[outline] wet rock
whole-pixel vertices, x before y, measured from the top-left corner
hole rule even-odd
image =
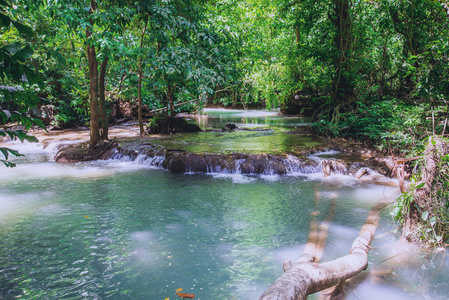
[[[163,117],[156,117],[151,121],[147,127],[147,133],[154,134],[171,134],[187,132],[187,133],[192,132],[200,132],[201,128],[197,125],[188,123],[184,118],[173,117],[169,116]]]
[[[187,160],[186,158],[187,156],[185,152],[168,151],[165,153],[167,153],[165,158],[162,164],[163,168],[175,172],[186,172],[187,166]]]
[[[248,155],[240,165],[242,175],[243,174],[255,174],[278,175],[283,175],[287,173],[287,166],[288,162],[286,161],[285,157],[263,154],[256,155]]]
[[[373,156],[364,161],[364,165],[369,168],[383,175],[391,177],[395,175],[395,163],[393,159],[389,157],[381,157]]]
[[[136,159],[140,154],[150,158],[155,157],[159,157],[157,166],[173,172],[210,173],[228,173],[249,174],[283,175],[292,172],[302,172],[306,173],[316,171],[317,163],[306,158],[300,159],[287,155],[247,154],[241,154],[237,153],[231,154],[208,154],[190,153],[181,149],[166,149],[149,143],[141,146],[130,145],[131,149],[126,147],[116,147],[116,151],[121,155]]]
[[[370,175],[370,171],[373,171],[368,168],[362,168],[360,169],[356,172],[354,176],[356,179],[360,179],[362,176],[366,175]]]
[[[223,129],[223,131],[233,131],[238,128],[235,124],[231,123],[227,123]]]
[[[88,161],[102,159],[110,157],[113,150],[117,145],[114,141],[104,141],[92,147],[86,142],[67,146],[61,148],[58,152],[55,157],[55,162],[70,163],[84,161]]]
[[[347,170],[346,166],[342,163],[338,161],[325,159],[325,160],[322,161],[322,168],[324,176],[324,178],[325,178],[331,175],[332,173],[347,174]]]

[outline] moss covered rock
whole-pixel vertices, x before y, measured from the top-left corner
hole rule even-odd
[[[184,118],[175,117],[167,116],[162,117],[157,117],[153,118],[147,126],[147,133],[154,134],[171,134],[189,132],[200,132],[201,128],[197,125],[188,123]]]

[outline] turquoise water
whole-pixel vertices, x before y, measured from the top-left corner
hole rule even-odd
[[[310,120],[306,118],[281,116],[278,111],[247,110],[249,111],[226,109],[204,109],[204,115],[189,118],[190,122],[198,124],[206,132],[202,132],[193,134],[175,135],[167,135],[163,137],[150,138],[151,142],[158,144],[167,148],[183,149],[190,152],[201,153],[265,153],[272,154],[295,153],[308,148],[312,148],[321,144],[315,138],[308,136],[303,136],[295,134],[287,134],[286,132],[301,127],[306,126]],[[228,123],[233,123],[241,130],[237,130],[229,132],[211,132],[206,130],[223,128]]]
[[[191,118],[194,120],[204,129],[211,128],[220,128],[224,127],[226,123],[234,123],[237,127],[246,128],[287,128],[291,129],[297,127],[305,126],[311,122],[311,118],[296,117],[294,116],[288,117],[280,115],[278,110],[269,111],[263,110],[252,110],[222,109],[206,109],[203,110],[204,116],[200,116],[196,118]]]
[[[25,144],[8,145],[25,153],[26,157],[14,159],[19,165],[13,169],[0,169],[0,299],[180,299],[174,292],[181,287],[185,293],[195,293],[195,300],[234,299],[248,300],[257,299],[282,272],[282,260],[295,260],[301,255],[308,238],[310,223],[315,214],[320,222],[330,217],[330,226],[322,261],[328,261],[347,254],[372,206],[380,202],[391,201],[398,195],[397,188],[361,183],[347,176],[333,175],[325,179],[322,174],[298,174],[294,176],[249,176],[218,174],[209,175],[175,174],[134,161],[116,160],[57,165],[53,160],[56,148]],[[348,299],[447,299],[448,289],[449,262],[445,256],[426,257],[400,245],[388,212],[384,209],[370,256],[368,272],[350,285]]]

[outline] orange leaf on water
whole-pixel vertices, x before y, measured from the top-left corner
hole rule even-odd
[[[196,296],[194,294],[182,293],[176,293],[177,296],[183,298],[187,298],[192,299]]]
[[[176,292],[182,291],[183,289],[184,288],[180,288],[176,289]]]
[[[91,218],[89,216],[85,215],[83,216],[86,218]]]

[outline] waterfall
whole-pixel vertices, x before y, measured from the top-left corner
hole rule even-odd
[[[133,161],[137,164],[149,166],[154,168],[165,169],[176,172],[182,172],[192,174],[216,174],[259,175],[271,176],[282,175],[300,175],[322,173],[323,169],[322,162],[326,160],[319,155],[330,154],[330,152],[317,153],[308,157],[300,158],[291,154],[279,155],[255,154],[203,154],[191,153],[181,150],[176,150],[165,149],[151,145],[146,145],[137,149],[132,147],[115,149],[110,156],[110,159]],[[348,173],[344,165],[332,160],[332,166],[335,166],[335,173]]]

